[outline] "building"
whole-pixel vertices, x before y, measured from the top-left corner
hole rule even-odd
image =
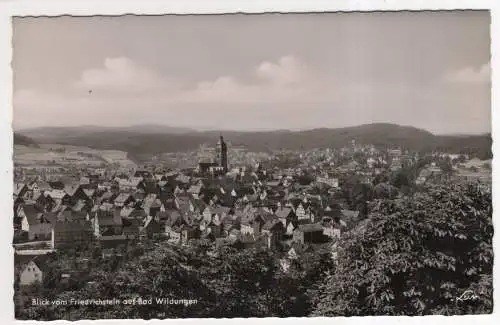
[[[50,239],[51,234],[53,225],[52,224],[55,220],[55,215],[52,213],[41,212],[37,210],[32,206],[26,204],[20,211],[18,216],[21,220],[21,230],[27,232],[29,240],[45,240]]]
[[[123,221],[121,215],[120,216],[121,210],[112,208],[114,209],[108,210],[103,210],[101,209],[97,210],[95,216],[92,221],[92,225],[94,230],[94,235],[98,238],[102,236],[118,235],[122,233],[123,227]]]
[[[30,261],[26,265],[22,270],[20,274],[19,282],[21,286],[25,286],[32,285],[38,283],[42,283],[43,279],[43,276],[46,271],[46,262],[45,264],[46,256],[44,255],[40,255],[35,257]]]
[[[26,286],[31,285],[37,283],[41,283],[43,280],[43,263],[37,256],[27,264],[21,272],[19,279],[19,285]]]
[[[223,136],[220,136],[220,140],[217,142],[216,151],[216,160],[220,167],[222,167],[225,174],[228,170],[228,163],[227,150],[227,146],[225,142],[224,141]]]
[[[201,161],[203,162],[199,162],[198,168],[197,172],[204,175],[210,172],[214,167],[218,167],[218,163],[216,162],[207,162]]]
[[[63,248],[81,245],[86,245],[93,240],[93,235],[92,226],[90,221],[85,221],[83,222],[58,222],[54,223],[52,230],[52,247],[55,249]]]
[[[294,231],[293,236],[293,241],[301,243],[310,243],[319,242],[323,240],[323,228],[321,224],[304,224],[306,225],[301,225]]]

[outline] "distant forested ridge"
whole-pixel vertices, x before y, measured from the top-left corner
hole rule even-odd
[[[244,145],[251,151],[290,150],[306,150],[316,148],[340,148],[350,144],[353,139],[359,144],[372,144],[381,148],[396,146],[415,151],[439,151],[468,154],[484,159],[492,157],[491,147],[492,141],[490,134],[478,135],[435,135],[427,131],[412,127],[383,123],[378,123],[349,127],[332,129],[322,128],[303,131],[289,131],[285,130],[257,132],[225,131],[206,131],[202,132],[186,129],[179,130],[166,127],[162,133],[160,127],[150,128],[143,132],[139,127],[131,128],[95,128],[91,129],[73,128],[41,128],[22,131],[24,135],[31,137],[40,143],[54,143],[92,147],[98,149],[111,149],[127,151],[133,156],[163,152],[176,152],[193,150],[205,143],[215,143],[221,134],[233,145]]]
[[[38,147],[38,143],[30,137],[22,135],[23,134],[14,133],[14,145],[20,145],[29,146]]]

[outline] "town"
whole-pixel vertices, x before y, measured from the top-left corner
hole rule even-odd
[[[169,246],[205,245],[209,256],[223,255],[225,246],[242,250],[255,247],[282,252],[279,262],[282,271],[287,272],[291,262],[305,252],[326,247],[335,258],[337,244],[343,234],[355,228],[369,210],[370,201],[377,198],[395,198],[404,196],[411,186],[422,186],[447,179],[456,182],[478,182],[487,187],[491,186],[490,161],[482,161],[467,155],[432,152],[425,155],[395,147],[383,150],[372,145],[359,145],[353,140],[350,146],[339,149],[313,150],[300,152],[280,151],[270,155],[231,150],[221,135],[213,148],[204,146],[191,155],[200,159],[198,165],[179,169],[167,169],[156,160],[141,168],[128,168],[117,171],[106,167],[83,167],[64,174],[64,167],[49,166],[56,176],[47,171],[35,176],[24,171],[23,167],[16,168],[16,179],[14,191],[14,244],[18,269],[17,280],[20,288],[42,283],[47,271],[43,261],[55,251],[65,251],[77,248],[81,250],[99,247],[100,256],[95,257],[104,260],[123,255],[125,250],[146,240]],[[65,268],[60,280],[66,281],[75,276],[80,277],[81,265],[93,258],[89,251],[79,262]]]

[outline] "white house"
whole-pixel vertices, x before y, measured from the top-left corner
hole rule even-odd
[[[43,213],[38,211],[31,206],[24,206],[20,212],[19,217],[21,217],[21,230],[28,232],[28,236],[29,240],[40,240],[50,238],[52,231],[52,222],[54,221],[55,217],[53,213]]]
[[[28,285],[32,285],[36,283],[41,283],[43,280],[43,276],[44,264],[42,260],[42,256],[37,256],[26,265],[20,274],[20,285],[26,286]]]
[[[323,234],[331,238],[340,238],[341,234],[341,233],[340,229],[330,226],[328,227],[324,227],[323,230]]]

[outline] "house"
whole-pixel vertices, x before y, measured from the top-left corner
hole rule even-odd
[[[18,183],[14,184],[14,189],[13,193],[16,198],[24,196],[24,195],[28,190],[28,186],[24,183]]]
[[[239,238],[241,237],[241,232],[237,229],[232,229],[229,233],[227,237],[226,238],[232,242],[234,242]]]
[[[82,186],[79,184],[69,184],[64,186],[64,192],[68,194],[71,198],[71,199],[75,201],[80,200],[89,201],[90,199],[84,191]]]
[[[154,216],[158,215],[156,214],[162,210],[162,202],[157,198],[156,194],[151,194],[145,197],[143,204],[143,208],[147,215]],[[165,210],[164,207],[163,210]]]
[[[87,187],[91,182],[89,177],[83,176],[81,178],[80,176],[79,184],[83,187]]]
[[[281,240],[285,231],[285,228],[282,223],[279,219],[273,219],[268,221],[263,225],[262,230],[262,235],[264,235],[266,239],[267,248],[272,249],[275,247],[277,242]]]
[[[245,217],[240,220],[240,230],[242,234],[247,235],[253,235],[257,233],[261,229],[255,229],[258,224],[259,223],[254,223],[254,222],[253,218],[249,217]]]
[[[84,221],[82,222],[55,222],[52,229],[52,247],[56,249],[79,246],[80,245],[88,245],[93,239],[92,225],[90,221]]]
[[[32,192],[33,193],[39,192],[43,193],[45,191],[49,191],[52,189],[49,183],[41,181],[37,182],[34,182],[28,185],[28,190]]]
[[[90,209],[90,205],[86,202],[82,200],[78,200],[71,206],[71,210],[74,212],[81,212],[85,213],[89,211]]]
[[[200,193],[202,188],[202,185],[191,185],[187,191],[187,193],[191,195],[195,198],[199,198]]]
[[[128,218],[130,215],[134,210],[134,208],[130,206],[126,206],[121,208],[120,207],[116,207],[115,210],[118,211],[119,211],[120,217],[124,218]]]
[[[297,259],[302,255],[305,253],[313,251],[311,247],[311,246],[297,242],[293,242],[291,248],[288,250],[287,254],[288,258],[292,260]]]
[[[142,169],[141,170],[137,169],[139,170],[136,170],[133,176],[136,178],[138,178],[149,179],[153,177],[152,173],[150,171]]]
[[[46,197],[50,197],[52,200],[61,202],[64,205],[71,205],[72,203],[72,197],[67,193],[63,190],[51,190],[49,191],[44,191],[43,194]]]
[[[94,189],[83,189],[84,192],[87,197],[93,202],[95,199],[95,194],[98,192]]]
[[[118,180],[118,184],[120,191],[129,191],[141,189],[145,189],[145,187],[144,182],[142,177],[133,177],[128,180],[126,179],[120,179]]]
[[[222,236],[226,236],[229,235],[229,234],[232,229],[236,229],[238,228],[237,223],[237,219],[231,218],[226,218],[222,220],[221,224]]]
[[[296,222],[297,220],[296,216],[293,211],[290,207],[278,207],[278,209],[274,212],[277,217],[283,224],[286,228],[291,222]]]
[[[168,213],[168,218],[165,222],[165,232],[170,239],[175,240],[175,241],[180,240],[180,231],[181,233],[180,227],[185,224],[185,222],[181,215],[178,211],[174,210],[166,211],[167,215]]]
[[[108,210],[100,209],[97,210],[94,217],[92,221],[93,224],[94,234],[97,237],[114,235],[118,235],[122,233],[123,224],[119,209],[112,208]]]
[[[164,226],[160,223],[159,218],[151,217],[153,216],[148,216],[145,220],[144,224],[141,230],[141,234],[147,237],[148,238],[154,238],[159,237],[160,234],[164,233]]]
[[[210,222],[212,220],[212,216],[214,213],[214,208],[210,206],[206,206],[202,213],[203,217],[203,220]]]
[[[330,178],[328,174],[325,175],[316,177],[316,182],[318,186],[322,189],[329,188],[334,189],[338,189],[339,187],[339,182],[338,178]]]
[[[176,182],[182,184],[189,184],[190,180],[190,177],[186,175],[182,174],[179,174],[175,179]]]
[[[308,243],[321,242],[323,239],[323,226],[317,222],[313,224],[309,224],[299,225],[295,230],[293,234],[293,241],[303,243]]]
[[[286,227],[285,231],[285,235],[290,236],[292,236],[294,231],[297,227],[297,225],[293,222],[289,222],[287,226]]]
[[[35,257],[25,265],[20,274],[19,283],[22,286],[27,286],[32,285],[38,283],[42,283],[44,274],[48,271],[46,266],[47,256],[43,255],[39,255]]]
[[[198,215],[198,214],[201,215],[204,210],[207,206],[205,202],[201,199],[197,199],[193,198],[193,199],[189,201],[189,210],[194,213]]]
[[[222,223],[213,220],[209,221],[203,220],[200,223],[199,227],[200,231],[206,234],[211,233],[209,234],[213,234],[216,237],[220,237],[222,233],[223,226]]]
[[[119,252],[125,250],[128,242],[125,235],[110,235],[108,236],[102,236],[99,240],[99,244],[102,250],[102,259],[106,259],[119,254]]]
[[[341,231],[339,228],[335,227],[331,224],[329,225],[323,226],[323,234],[328,237],[334,239],[334,238],[339,239],[341,235]]]
[[[113,203],[115,198],[117,197],[117,194],[114,193],[109,191],[104,191],[101,196],[98,198],[96,203],[102,204],[103,203]]]
[[[62,203],[62,200],[57,200],[58,202],[49,196],[47,192],[43,193],[37,192],[38,193],[34,193],[32,198],[35,203],[35,206],[41,211],[45,210],[46,211],[51,211],[57,204],[59,202]],[[65,199],[64,202],[69,202],[69,200]]]
[[[181,232],[181,243],[184,244],[188,244],[190,240],[200,238],[201,233],[199,229],[196,227],[183,227],[182,231]]]
[[[182,212],[183,213],[190,211],[190,203],[191,199],[190,196],[182,194],[183,195],[177,195],[175,199],[175,208]]]
[[[52,232],[52,224],[55,220],[55,214],[48,212],[41,212],[32,205],[25,205],[20,211],[19,216],[21,219],[21,230],[27,232],[28,232],[28,240],[43,240],[50,239]]]
[[[273,219],[269,220],[263,225],[261,230],[263,235],[264,234],[271,235],[275,236],[279,240],[284,233],[285,232],[285,228],[279,219]]]
[[[62,205],[52,211],[54,213],[56,222],[79,222],[88,221],[89,219],[89,215],[87,211],[83,209],[78,210],[67,206]]]
[[[129,193],[120,193],[114,200],[114,202],[115,206],[120,207],[128,206],[129,204],[134,203],[135,203],[135,200],[133,196]]]
[[[259,208],[254,210],[253,216],[253,221],[254,233],[255,235],[259,235],[263,232],[263,228],[265,224],[269,221],[279,220],[271,213],[266,211],[261,208]]]
[[[168,227],[170,228],[166,228],[166,234],[168,237],[168,241],[172,243],[179,243],[181,240],[181,227]]]
[[[134,208],[123,208],[122,211],[126,209],[128,210],[127,215],[119,214],[123,216],[123,218],[124,218],[132,220],[137,220],[141,222],[145,222],[144,221],[148,215],[147,214],[142,208],[138,207]]]
[[[229,207],[219,206],[221,207],[216,207],[213,209],[214,213],[218,216],[219,221],[221,221],[228,217],[229,217],[232,212],[232,209]]]
[[[123,228],[122,235],[123,235],[128,239],[139,239],[141,234],[141,227],[135,224],[130,224],[132,225],[124,226]]]
[[[305,202],[303,203],[298,204],[298,205],[295,212],[299,223],[303,224],[306,223],[310,223],[314,221],[314,217],[311,211],[309,203],[304,199]]]

